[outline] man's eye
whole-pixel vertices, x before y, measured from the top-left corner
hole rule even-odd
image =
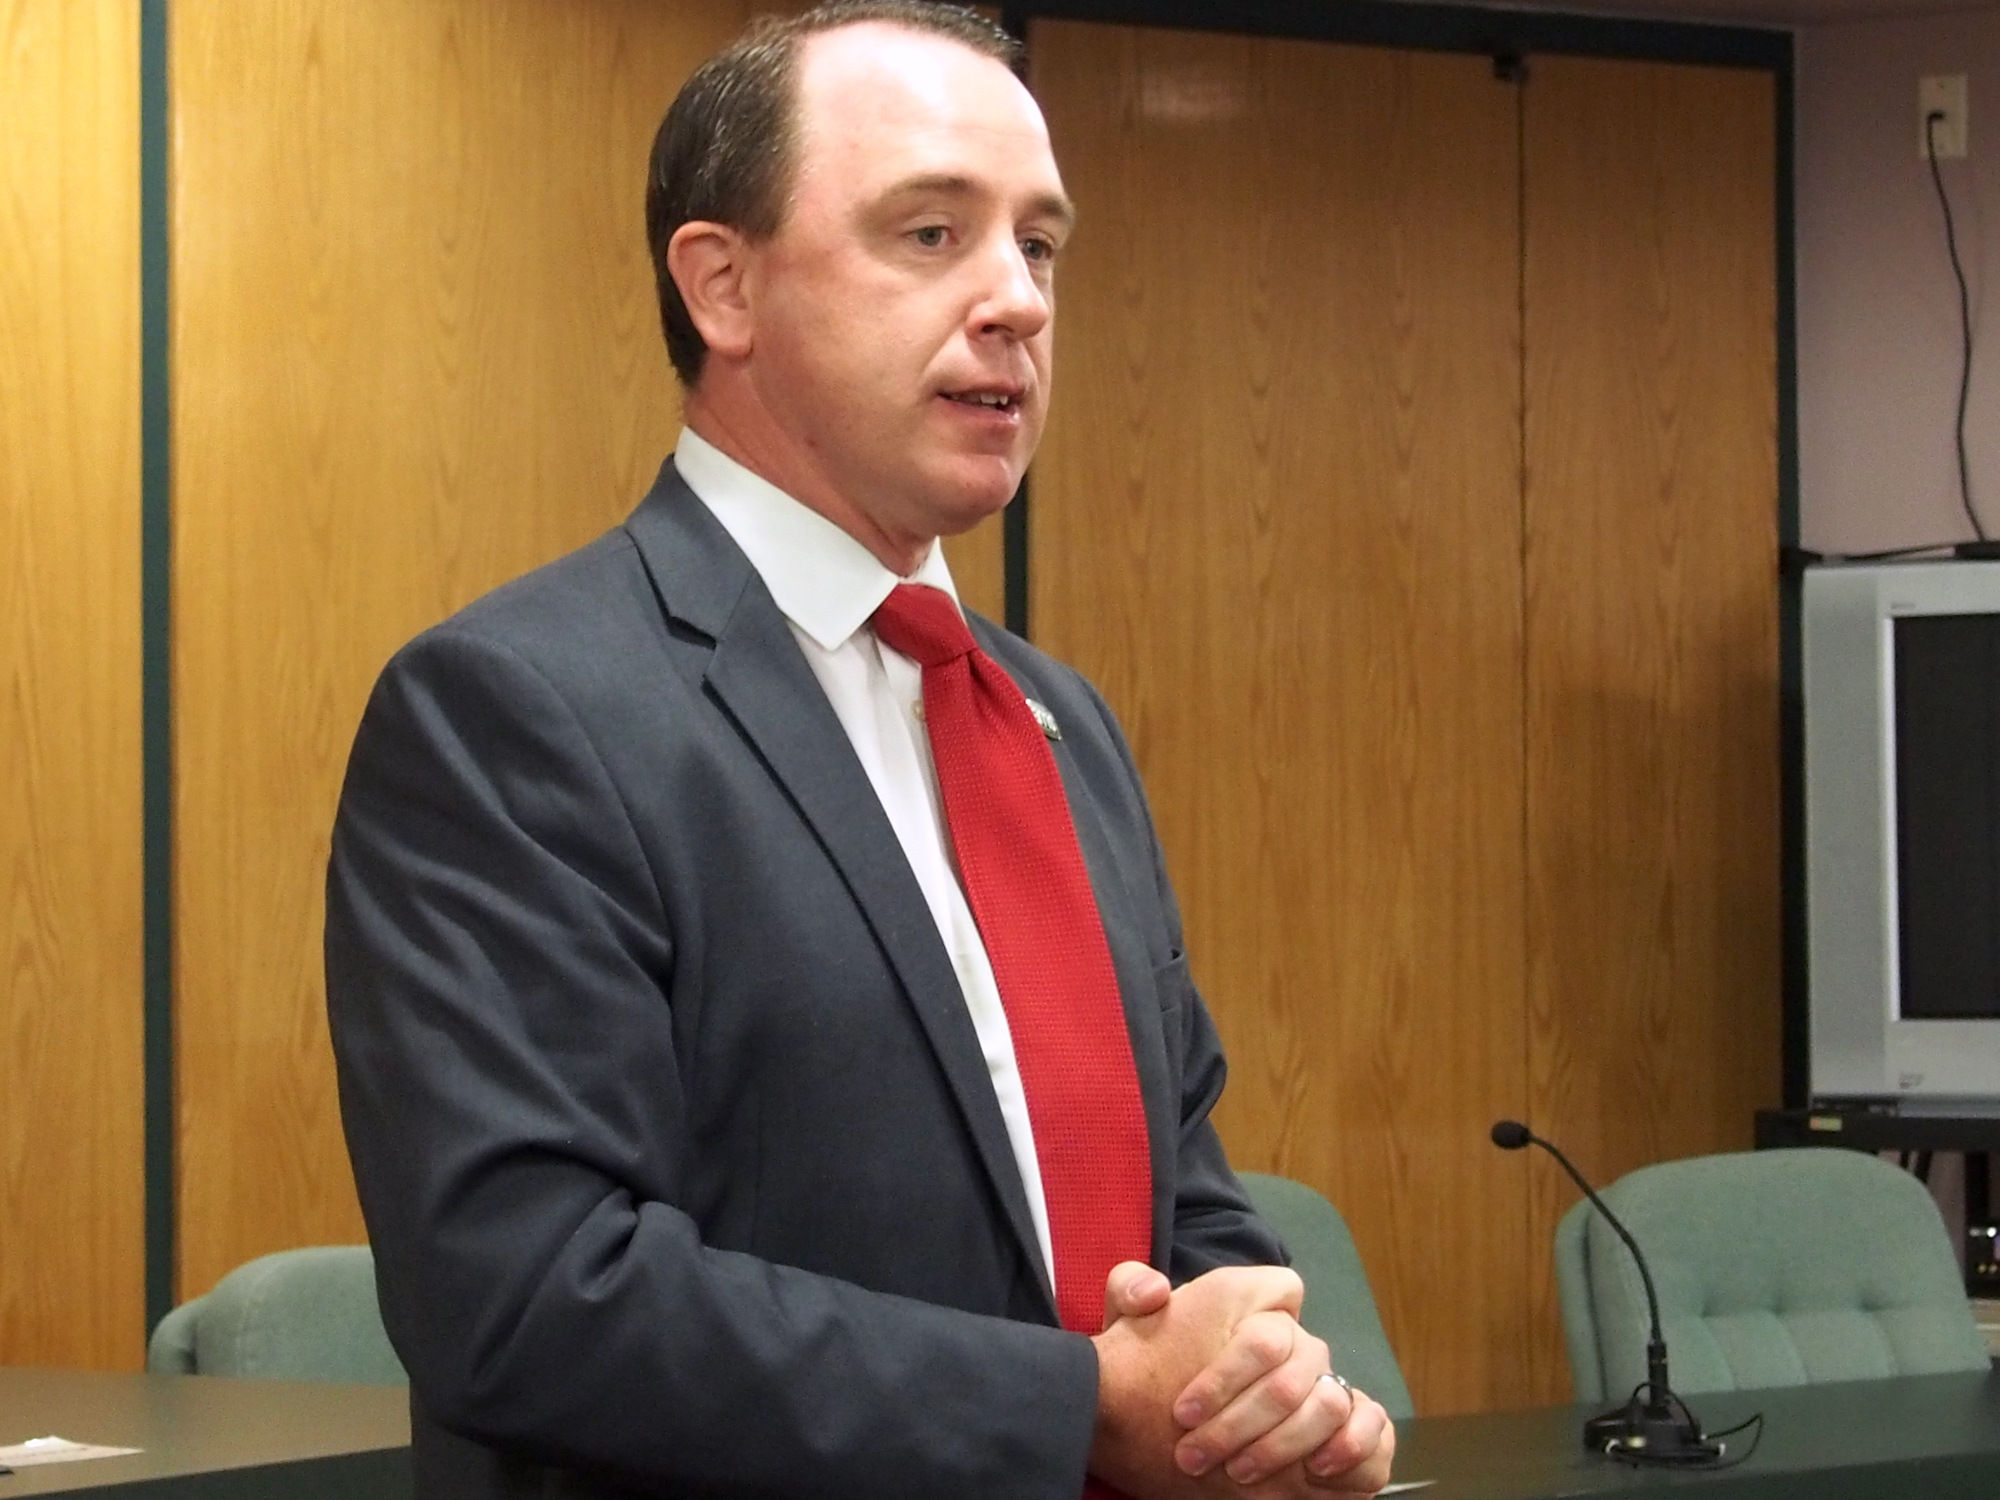
[[[925,248],[940,248],[946,243],[947,231],[942,225],[928,225],[915,230],[912,236],[919,245]]]
[[[1024,239],[1021,243],[1022,252],[1025,258],[1032,262],[1045,262],[1052,261],[1056,254],[1056,246],[1051,240],[1037,236],[1031,236]]]

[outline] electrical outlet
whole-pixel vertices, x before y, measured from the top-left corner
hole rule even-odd
[[[1964,158],[1967,154],[1967,75],[1962,74],[1930,76],[1920,78],[1918,106],[1918,153],[1921,160],[1929,160],[1934,131],[1935,153],[1940,160]],[[1929,123],[1933,112],[1944,116],[1933,125]]]

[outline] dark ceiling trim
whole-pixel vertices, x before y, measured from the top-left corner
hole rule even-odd
[[[1018,36],[1035,18],[1212,31],[1233,34],[1471,53],[1507,58],[1541,53],[1789,70],[1792,46],[1791,32],[1778,28],[1497,9],[1473,5],[1401,3],[1397,0],[1011,0],[1003,9],[1003,23]]]

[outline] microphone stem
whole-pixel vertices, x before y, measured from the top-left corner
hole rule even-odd
[[[1649,1305],[1650,1335],[1647,1351],[1649,1408],[1655,1412],[1665,1412],[1669,1388],[1666,1352],[1656,1291],[1644,1257],[1633,1238],[1561,1149],[1549,1141],[1531,1133],[1530,1138],[1554,1157],[1628,1247],[1641,1276]]]

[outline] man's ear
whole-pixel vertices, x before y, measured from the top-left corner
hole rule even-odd
[[[708,221],[689,221],[676,230],[667,248],[667,266],[692,320],[709,351],[724,358],[747,358],[753,343],[753,320],[748,273],[750,246],[737,228]]]

